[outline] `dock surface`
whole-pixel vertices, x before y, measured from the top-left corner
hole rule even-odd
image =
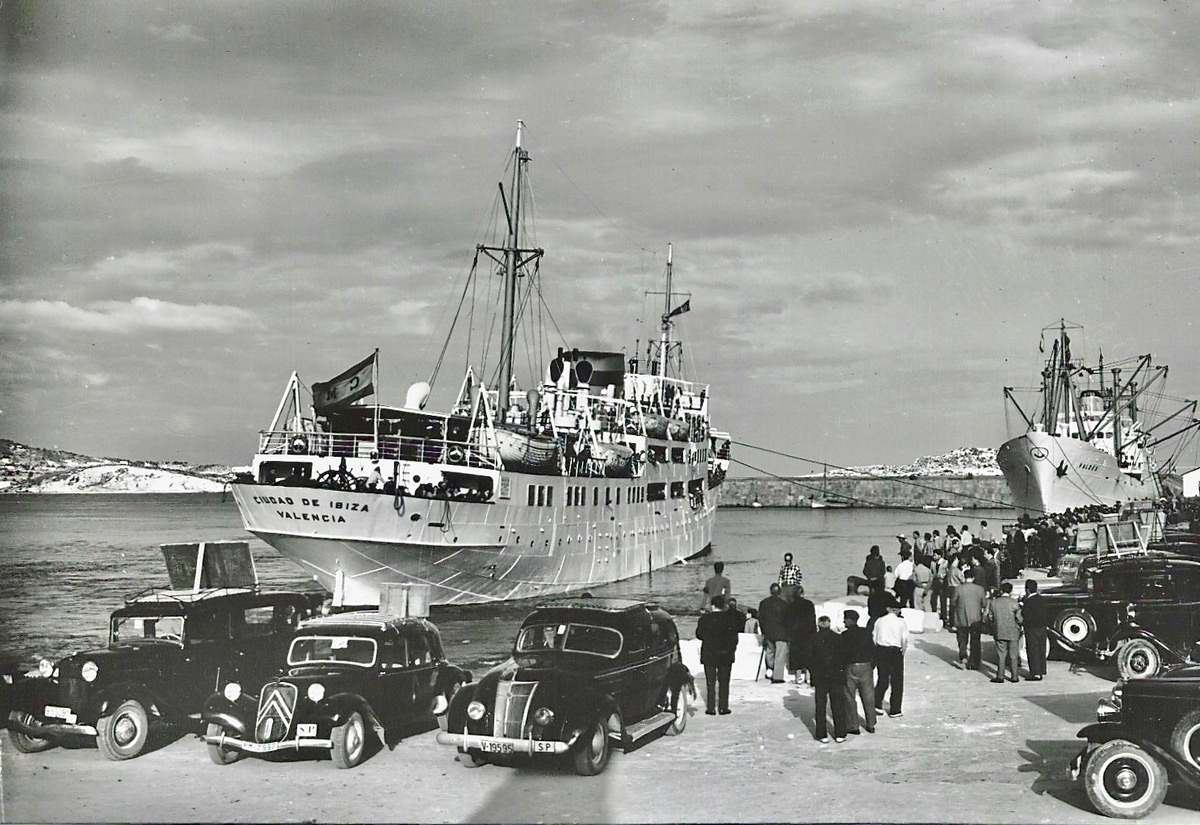
[[[203,743],[188,733],[137,759],[121,763],[105,761],[93,746],[22,755],[5,738],[0,749],[1,820],[5,822],[285,821],[366,822],[879,822],[1112,823],[1091,810],[1082,789],[1070,781],[1066,767],[1082,745],[1075,732],[1093,720],[1097,701],[1111,692],[1113,674],[1106,665],[1090,669],[1052,660],[1045,681],[991,684],[993,644],[984,640],[984,672],[957,670],[954,634],[943,631],[915,635],[907,657],[903,717],[880,719],[876,732],[824,745],[813,740],[813,695],[793,685],[733,681],[730,716],[706,716],[700,703],[680,737],[656,737],[630,753],[614,752],[606,772],[596,777],[576,777],[565,763],[508,768],[489,765],[470,771],[457,763],[454,749],[436,744],[434,731],[408,737],[391,751],[381,750],[355,770],[337,770],[326,757],[280,764],[251,758],[223,768],[209,762]],[[1200,823],[1200,800],[1173,790],[1147,823]]]

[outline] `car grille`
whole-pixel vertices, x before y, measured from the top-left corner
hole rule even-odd
[[[494,736],[510,738],[523,738],[532,701],[538,682],[516,682],[500,681],[497,686],[494,714]]]
[[[287,683],[272,683],[264,687],[260,700],[255,729],[257,741],[261,743],[282,741],[290,730],[294,714],[298,692],[294,685]]]

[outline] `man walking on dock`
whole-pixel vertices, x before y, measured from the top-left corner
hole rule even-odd
[[[859,613],[854,610],[847,610],[843,613],[845,629],[839,638],[846,670],[845,685],[846,732],[852,734],[858,734],[860,730],[857,701],[862,700],[864,726],[868,733],[875,733],[876,717],[874,694],[874,644],[870,633],[864,628],[858,626]]]
[[[698,621],[695,633],[697,639],[701,640],[701,662],[704,668],[706,681],[706,715],[729,714],[729,687],[731,671],[735,656],[740,628],[733,623],[727,610],[725,596],[718,594],[712,598],[712,610],[703,614]]]
[[[952,597],[951,613],[956,630],[960,665],[964,665],[969,669],[979,669],[981,664],[981,627],[986,596],[984,588],[974,582],[975,572],[971,567],[963,571],[964,583],[955,588]]]
[[[1022,601],[1022,616],[1025,633],[1025,643],[1029,672],[1028,681],[1041,681],[1046,673],[1047,628],[1048,616],[1044,598],[1038,591],[1038,582],[1030,578],[1025,585],[1025,595]]]
[[[761,601],[758,608],[759,627],[764,639],[764,653],[766,668],[771,671],[771,679],[773,683],[784,683],[789,661],[789,652],[790,636],[786,614],[790,609],[790,605],[782,598],[780,585],[776,581],[770,585],[770,595]]]
[[[1018,641],[1021,635],[1021,608],[1011,596],[1013,588],[1012,583],[1007,581],[1000,584],[1000,595],[992,601],[992,614],[994,618],[994,636],[997,653],[997,672],[993,682],[1000,683],[1004,681],[1006,666],[1012,671],[1008,678],[1009,682],[1019,682],[1019,672]]]
[[[888,613],[877,620],[872,631],[878,675],[874,696],[876,712],[882,712],[884,696],[890,692],[888,712],[889,718],[902,716],[902,704],[904,684],[904,659],[909,639],[907,624],[901,616],[901,603],[894,598],[888,605]]]
[[[839,638],[832,630],[830,617],[823,615],[817,620],[817,631],[811,640],[809,656],[809,674],[814,691],[815,711],[815,738],[823,743],[829,742],[827,727],[827,712],[831,711],[834,722],[834,742],[845,742],[846,730],[845,686],[846,682],[844,661]]]

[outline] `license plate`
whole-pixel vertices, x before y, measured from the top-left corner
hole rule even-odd
[[[57,706],[45,706],[45,716],[48,718],[60,719],[72,725],[77,719],[77,715],[72,712],[70,708]]]
[[[317,724],[297,724],[297,735],[300,737],[315,737],[317,732]]]
[[[534,741],[532,745],[534,753],[553,753],[555,743],[548,741]]]
[[[481,743],[481,751],[491,753],[510,754],[514,752],[513,743],[505,742],[497,742],[485,741]]]

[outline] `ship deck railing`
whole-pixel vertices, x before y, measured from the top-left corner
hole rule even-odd
[[[399,460],[438,464],[447,464],[486,469],[498,469],[499,463],[495,456],[473,444],[445,439],[386,435],[376,438],[371,433],[321,433],[289,430],[285,431],[260,431],[258,453],[265,455],[304,455],[334,458],[377,458],[381,460]]]

